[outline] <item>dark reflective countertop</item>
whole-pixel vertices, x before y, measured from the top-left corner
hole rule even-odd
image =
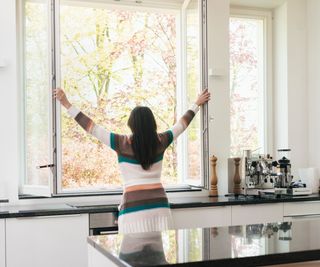
[[[118,212],[118,207],[119,203],[109,203],[100,201],[84,203],[68,203],[66,200],[66,203],[58,204],[43,204],[31,205],[9,206],[5,203],[0,203],[0,218],[24,217],[37,216],[63,215],[70,214],[90,213],[111,212]],[[215,206],[242,205],[246,205],[270,203],[296,202],[307,201],[320,201],[320,194],[313,194],[308,196],[293,196],[285,195],[278,197],[271,195],[266,195],[261,197],[245,196],[241,196],[237,197],[231,196],[207,197],[206,196],[198,197],[181,197],[169,198],[170,205],[172,209],[185,208],[210,207]]]
[[[94,236],[88,237],[88,243],[99,251],[110,260],[120,266],[145,266],[168,265],[173,266],[180,264],[191,266],[263,266],[275,264],[320,260],[320,220],[313,220],[311,221],[302,221],[278,223],[258,224],[252,225],[196,229],[176,230],[159,232],[123,235],[118,234]]]
[[[320,194],[314,194],[303,196],[282,195],[276,196],[273,194],[266,194],[261,196],[237,196],[239,197],[231,196],[207,197],[193,197],[185,198],[187,197],[175,198],[169,199],[171,208],[183,208],[198,207],[215,206],[238,205],[247,205],[254,204],[273,203],[293,202],[310,201],[320,201]]]

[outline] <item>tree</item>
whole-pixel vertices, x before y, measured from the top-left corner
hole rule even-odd
[[[244,149],[254,149],[258,148],[258,134],[257,123],[255,119],[253,119],[257,112],[256,109],[258,95],[257,76],[257,68],[258,62],[257,45],[255,42],[255,37],[257,36],[258,26],[255,21],[248,19],[231,18],[230,23],[230,97],[231,109],[230,113],[231,117],[231,156],[241,156]]]

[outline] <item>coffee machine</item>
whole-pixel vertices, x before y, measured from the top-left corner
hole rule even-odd
[[[289,154],[291,150],[289,149],[278,149],[278,156],[279,160],[273,162],[273,166],[277,169],[277,174],[274,187],[275,187],[275,193],[278,194],[286,194],[287,190],[290,186],[292,181],[293,176],[291,174],[291,163],[289,158],[290,158]]]
[[[251,150],[245,150],[243,158],[228,158],[228,192],[237,195],[250,195],[273,194],[280,195],[284,194],[299,195],[307,195],[312,193],[311,189],[306,187],[306,185],[298,181],[294,182],[292,180],[290,156],[289,157],[290,149],[278,149],[278,159],[276,162],[269,154],[265,155],[252,155]],[[236,176],[240,176],[238,183],[241,190],[235,191],[235,185],[237,182]],[[240,162],[239,164],[235,164],[235,162]]]
[[[253,156],[250,150],[246,150],[243,157],[240,159],[240,163],[238,167],[235,165],[235,161],[238,158],[228,158],[228,175],[229,181],[228,185],[229,189],[229,193],[234,193],[234,186],[235,182],[234,178],[236,173],[238,172],[240,176],[240,187],[241,189],[240,194],[247,195],[259,195],[263,191],[269,191],[274,188],[275,183],[277,176],[274,170],[273,158],[269,154],[265,155],[258,154]]]
[[[278,172],[277,173],[277,177],[275,185],[275,194],[301,195],[307,195],[312,194],[312,189],[306,186],[307,185],[303,183],[300,181],[292,181],[293,177],[291,173],[291,167],[290,156],[289,154],[291,150],[289,149],[278,149],[278,158],[280,159],[272,164],[277,168]]]

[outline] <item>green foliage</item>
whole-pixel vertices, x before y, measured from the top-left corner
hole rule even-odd
[[[157,120],[159,131],[164,131],[171,127],[175,119],[175,101],[176,79],[175,52],[176,34],[174,30],[176,26],[175,16],[161,13],[137,12],[122,10],[68,6],[62,6],[61,11],[62,47],[62,76],[66,90],[75,105],[85,111],[98,124],[103,126],[110,131],[123,134],[128,134],[129,130],[126,125],[130,111],[137,105],[146,105],[152,108]],[[111,150],[102,146],[90,137],[64,114],[62,118],[63,170],[63,188],[104,185],[110,187],[119,186],[121,182],[116,157]],[[175,146],[171,146],[166,153],[164,160],[163,179],[165,183],[177,183],[177,163]]]

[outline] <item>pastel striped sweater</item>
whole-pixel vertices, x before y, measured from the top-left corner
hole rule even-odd
[[[158,134],[160,142],[156,158],[150,169],[144,170],[135,157],[133,151],[131,144],[131,135],[123,135],[110,132],[100,126],[95,124],[90,118],[74,106],[71,106],[68,110],[69,115],[76,120],[83,129],[111,148],[117,153],[120,171],[123,179],[124,192],[121,205],[119,207],[119,232],[124,233],[159,231],[172,228],[172,220],[168,200],[160,179],[161,175],[163,156],[167,147],[186,129],[197,112],[199,108],[195,103],[180,119],[172,128],[164,132]]]

